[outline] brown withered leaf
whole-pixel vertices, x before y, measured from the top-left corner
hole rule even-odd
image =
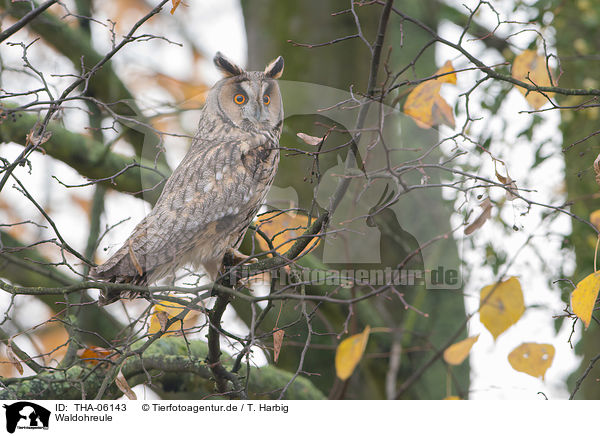
[[[7,357],[11,364],[16,368],[20,375],[23,375],[24,370],[20,360],[18,359],[13,351],[12,346],[12,340],[7,341]]]
[[[325,137],[320,138],[318,137],[313,136],[300,132],[299,132],[295,135],[308,145],[316,146],[320,144],[325,138]]]
[[[485,223],[491,216],[492,204],[488,196],[485,198],[480,205],[483,209],[480,215],[471,224],[466,227],[464,231],[465,235],[469,235],[478,229],[482,227]]]
[[[115,380],[115,383],[118,388],[128,399],[133,400],[137,400],[137,396],[136,395],[131,388],[125,378],[121,370],[119,370],[119,372]]]
[[[178,7],[180,4],[182,0],[172,0],[172,7],[170,13],[173,15],[175,11]]]
[[[26,142],[34,145],[39,146],[43,144],[49,140],[52,136],[52,131],[45,130],[41,135],[39,131],[41,127],[37,122],[29,132],[26,137]]]
[[[274,362],[277,362],[281,349],[282,346],[285,333],[284,330],[280,329],[273,332],[274,355]]]
[[[508,171],[506,177],[499,174],[497,170],[495,172],[497,178],[501,183],[505,185],[506,191],[506,198],[511,201],[518,197],[513,193],[518,191],[517,185],[514,181],[508,174]]]
[[[86,348],[80,349],[76,352],[79,359],[85,360],[85,362],[91,365],[95,366],[103,362],[97,359],[106,359],[114,353],[113,350],[95,346],[91,346]]]
[[[155,314],[158,322],[159,322],[161,331],[164,332],[166,331],[167,325],[169,318],[169,316],[167,312],[161,311],[156,311]]]
[[[600,155],[599,153],[593,164],[593,166],[595,173],[596,177],[595,179],[598,185],[599,184],[600,186]]]

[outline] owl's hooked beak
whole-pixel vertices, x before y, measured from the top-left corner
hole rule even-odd
[[[254,113],[254,119],[257,124],[261,122],[262,121],[261,118],[263,114],[262,108],[260,104],[256,102],[255,101],[253,105]]]
[[[258,102],[254,101],[250,101],[244,108],[243,113],[245,120],[246,120],[256,126],[257,126],[264,122],[268,120],[266,111],[263,110],[262,105]]]

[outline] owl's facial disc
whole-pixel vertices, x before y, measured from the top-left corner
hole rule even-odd
[[[268,106],[270,105],[270,97],[268,93],[270,88],[267,83],[253,83],[245,81],[239,83],[240,89],[238,94],[234,95],[234,102],[239,106],[243,120],[257,126],[267,123],[271,120]],[[238,97],[241,95],[246,98]]]
[[[279,129],[282,121],[283,111],[281,96],[277,80],[266,77],[263,72],[249,72],[244,75],[222,79],[218,87],[213,88],[216,94],[216,102],[221,116],[230,123],[241,129],[252,132],[263,131],[271,132],[275,129]],[[210,97],[209,103],[215,101]]]

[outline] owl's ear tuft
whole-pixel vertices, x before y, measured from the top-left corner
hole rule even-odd
[[[244,70],[240,67],[225,57],[221,52],[217,52],[213,60],[216,66],[224,75],[228,77],[232,77],[240,75],[244,73]]]
[[[265,76],[271,78],[276,79],[280,78],[283,72],[284,66],[284,59],[280,56],[274,60],[267,65],[264,71]]]

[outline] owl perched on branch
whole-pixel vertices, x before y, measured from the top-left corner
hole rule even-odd
[[[225,76],[209,92],[200,116],[199,127],[188,152],[166,183],[161,195],[151,212],[139,223],[123,246],[106,262],[91,271],[92,276],[106,281],[147,285],[165,277],[172,277],[178,269],[190,263],[195,268],[202,266],[212,281],[218,277],[224,255],[229,250],[236,250],[240,245],[246,230],[262,204],[275,176],[279,160],[279,142],[283,120],[283,108],[277,79],[282,75],[284,64],[283,58],[279,57],[266,66],[263,72],[245,71],[218,52],[213,60]],[[111,291],[100,295],[100,304],[109,304],[123,297],[136,296],[130,292]]]

